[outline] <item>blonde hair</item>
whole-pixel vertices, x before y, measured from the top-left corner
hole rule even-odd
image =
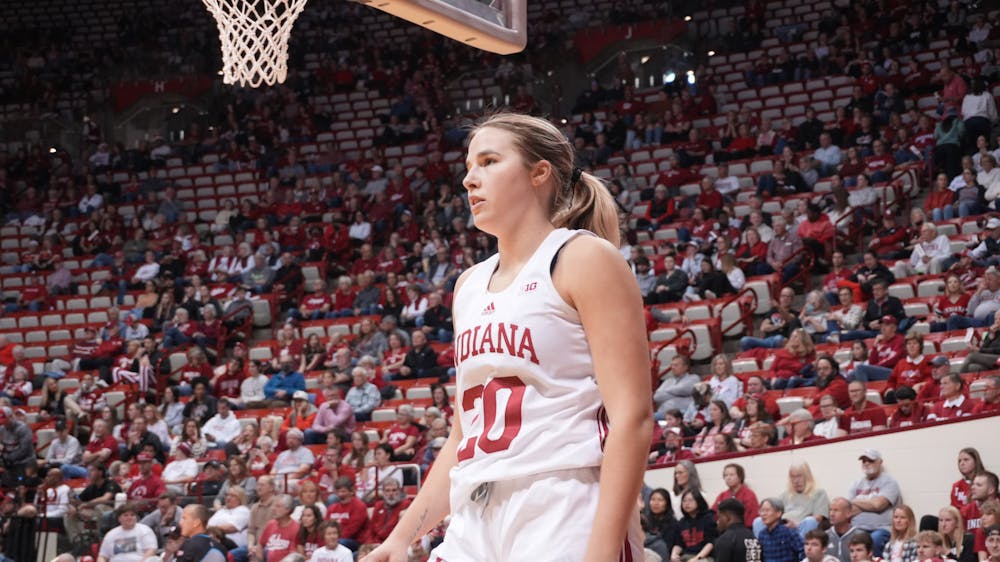
[[[513,143],[528,167],[542,161],[550,162],[555,183],[549,213],[550,222],[557,228],[586,229],[607,240],[617,247],[621,240],[617,208],[612,195],[599,178],[586,172],[580,172],[578,179],[574,180],[575,170],[573,146],[556,126],[546,120],[532,116],[508,112],[500,112],[486,117],[478,122],[472,132],[472,137],[483,128],[493,128],[509,132],[513,137]]]
[[[814,493],[816,485],[814,477],[808,462],[803,462],[799,463],[795,463],[789,466],[788,492],[789,498],[800,494],[795,490],[791,480],[791,472],[794,470],[801,472],[806,480],[806,485],[801,495],[810,499]]]
[[[956,554],[960,555],[963,547],[963,542],[965,526],[963,518],[960,511],[952,505],[947,505],[939,511],[939,515],[943,512],[948,512],[955,520],[955,530],[949,535],[942,534],[946,548],[955,548]]]
[[[893,525],[891,531],[890,540],[894,541],[899,540],[909,540],[914,538],[917,533],[917,526],[914,512],[910,507],[904,504],[902,504],[894,508],[894,512],[898,510],[903,512],[907,519],[908,525],[904,533],[900,535]]]

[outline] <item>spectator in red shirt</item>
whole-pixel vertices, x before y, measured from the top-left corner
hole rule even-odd
[[[724,203],[723,195],[715,188],[714,179],[708,176],[703,176],[700,181],[700,185],[701,191],[697,197],[696,201],[696,205],[703,208],[716,210],[721,209]]]
[[[154,504],[157,498],[166,491],[166,487],[162,479],[154,473],[153,468],[154,457],[151,453],[143,451],[135,457],[139,465],[139,476],[133,479],[128,489],[128,499],[136,501],[144,511],[148,511]]]
[[[865,383],[859,380],[855,380],[848,384],[848,392],[852,403],[850,407],[846,409],[841,417],[841,428],[849,434],[856,434],[882,430],[887,427],[887,421],[885,413],[881,406],[868,401],[866,397],[867,390]]]
[[[898,322],[896,317],[887,314],[880,319],[879,333],[876,337],[868,359],[868,364],[858,365],[848,376],[848,380],[873,381],[888,380],[896,364],[904,355],[904,337],[897,333]]]
[[[962,518],[965,522],[967,532],[971,532],[980,527],[981,507],[984,502],[994,500],[1000,500],[1000,496],[998,496],[998,488],[1000,488],[1000,481],[995,473],[988,471],[983,471],[975,476],[972,481],[970,488],[970,502],[961,509]]]
[[[382,499],[375,503],[371,518],[364,534],[364,543],[377,543],[385,541],[398,522],[402,513],[409,506],[410,500],[406,498],[398,481],[390,478],[383,481],[381,487]]]
[[[872,144],[873,154],[865,158],[866,172],[869,176],[872,183],[878,183],[890,181],[895,167],[895,161],[893,157],[886,149],[884,141],[877,139]]]
[[[992,413],[1000,411],[1000,377],[996,376],[985,378],[984,396],[976,408],[975,413]]]
[[[365,531],[369,520],[367,507],[363,501],[356,497],[354,479],[346,477],[342,477],[337,479],[334,485],[336,494],[339,501],[329,506],[326,519],[336,521],[341,525],[341,544],[355,550]]]
[[[397,409],[396,418],[396,423],[385,431],[381,441],[383,443],[389,444],[393,449],[391,460],[395,462],[412,460],[415,454],[422,436],[420,428],[413,423],[414,412],[412,406],[404,404]]]
[[[942,378],[940,384],[940,399],[930,410],[927,417],[928,420],[943,420],[967,416],[973,414],[979,402],[965,395],[965,382],[959,374],[949,373]]]
[[[972,482],[975,476],[982,473],[986,470],[980,454],[977,449],[971,447],[967,447],[960,450],[957,460],[957,467],[962,477],[953,484],[949,496],[951,505],[960,510],[972,501],[970,494]]]
[[[294,504],[292,497],[286,494],[276,496],[271,507],[273,518],[265,525],[251,555],[257,560],[267,562],[280,562],[286,555],[296,552],[299,529],[299,525],[291,516]]]
[[[931,375],[931,363],[923,354],[923,338],[920,333],[912,332],[905,336],[904,341],[905,356],[897,362],[887,381],[885,390],[883,394],[884,402],[888,404],[896,403],[895,391],[899,387],[904,385],[918,390]]]
[[[784,419],[779,421],[777,425],[782,425],[789,428],[788,435],[778,444],[783,446],[788,445],[795,446],[814,441],[821,441],[825,439],[821,436],[817,435],[813,433],[814,423],[814,419],[811,413],[803,407],[792,412]]]
[[[895,396],[897,408],[889,418],[888,423],[889,428],[909,427],[923,422],[926,415],[925,409],[923,403],[916,400],[917,394],[911,387],[903,385],[896,389]]]
[[[744,525],[749,529],[757,515],[759,507],[759,502],[756,495],[745,483],[745,470],[741,465],[734,463],[724,465],[723,474],[723,479],[728,489],[720,493],[713,504],[711,509],[716,510],[721,502],[730,498],[738,500],[745,506]]]
[[[798,226],[797,233],[803,244],[811,249],[816,257],[820,259],[825,259],[828,247],[832,242],[835,235],[835,229],[829,218],[816,203],[809,202],[806,208],[806,218]]]

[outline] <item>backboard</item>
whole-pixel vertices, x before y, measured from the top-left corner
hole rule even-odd
[[[511,54],[523,50],[527,41],[527,0],[353,0],[359,3],[381,10],[476,48],[500,54]]]

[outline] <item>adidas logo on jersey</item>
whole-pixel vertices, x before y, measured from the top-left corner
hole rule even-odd
[[[489,315],[494,313],[495,311],[495,307],[493,302],[490,302],[483,310],[481,314],[482,315]]]

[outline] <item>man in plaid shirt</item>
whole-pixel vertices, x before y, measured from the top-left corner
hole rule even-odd
[[[784,506],[782,502],[775,498],[768,498],[761,502],[759,513],[760,517],[766,528],[759,533],[757,537],[762,549],[764,562],[798,562],[805,557],[802,540],[798,532],[784,524],[783,518]]]

